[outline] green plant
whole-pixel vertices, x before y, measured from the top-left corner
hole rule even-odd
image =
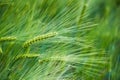
[[[101,48],[98,48],[96,44],[96,39],[91,36],[95,32],[97,25],[93,23],[95,22],[89,21],[89,17],[87,17],[89,10],[88,6],[89,8],[90,1],[78,0],[34,0],[36,1],[30,0],[2,0],[0,3],[0,8],[2,12],[0,14],[0,22],[1,20],[0,29],[0,79],[3,80],[99,80],[103,79],[105,74],[108,70],[108,63],[107,63],[109,59],[105,49]]]

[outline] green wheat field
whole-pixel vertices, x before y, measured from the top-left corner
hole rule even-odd
[[[120,80],[120,0],[0,0],[0,80]]]

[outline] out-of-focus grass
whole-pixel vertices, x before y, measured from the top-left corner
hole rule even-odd
[[[120,70],[118,66],[120,65],[120,56],[119,54],[120,50],[119,52],[120,45],[119,47],[120,37],[119,38],[120,30],[120,24],[119,26],[120,18],[120,1],[118,0],[113,0],[115,1],[111,0],[104,1],[102,0],[98,0],[98,2],[96,1],[97,2],[96,7],[93,7],[93,10],[90,12],[92,13],[90,17],[95,17],[97,22],[99,23],[97,29],[90,34],[91,35],[93,35],[93,38],[96,38],[97,43],[96,47],[97,46],[99,49],[100,47],[106,50],[110,57],[109,66],[110,69],[109,70],[107,74],[106,75],[105,80],[119,80],[120,78],[119,76]],[[94,1],[93,5],[95,3]]]

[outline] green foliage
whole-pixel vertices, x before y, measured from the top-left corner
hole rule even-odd
[[[119,15],[119,7],[114,13],[108,14],[112,11],[114,7],[106,3],[108,2],[102,2],[110,7],[104,6],[104,11],[96,11],[96,8],[91,9],[95,3],[99,5],[100,1],[76,0],[0,0],[0,58],[0,80],[107,80],[107,78],[114,80],[119,80],[119,76],[115,73],[120,70],[118,66],[119,66],[119,57],[117,57],[119,52],[119,47],[117,44],[120,38],[118,35],[120,31],[118,26],[119,22],[118,13]],[[105,75],[109,73],[108,77]],[[116,19],[113,21],[113,17]],[[99,17],[102,15],[104,17]]]

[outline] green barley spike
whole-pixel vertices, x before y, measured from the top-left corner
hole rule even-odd
[[[16,37],[10,36],[8,37],[2,37],[0,38],[0,42],[7,41],[12,41],[16,40]]]
[[[50,33],[44,34],[36,37],[30,40],[26,41],[23,45],[23,47],[27,47],[39,41],[40,41],[53,37],[57,35],[57,32],[52,32]]]
[[[21,54],[23,55],[19,55],[15,58],[17,59],[26,58],[30,58],[39,57],[41,55],[39,54]]]

